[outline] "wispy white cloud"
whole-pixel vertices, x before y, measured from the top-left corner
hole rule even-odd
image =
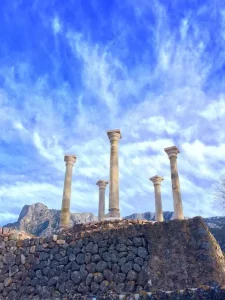
[[[217,101],[212,102],[205,107],[206,108],[202,110],[204,111],[199,112],[199,114],[209,121],[213,121],[220,118],[224,117],[225,113],[225,96],[223,95],[219,95],[219,100]]]
[[[55,16],[52,21],[52,27],[55,34],[57,34],[62,30],[61,26],[62,27],[58,17]]]
[[[141,212],[154,209],[154,188],[148,177],[156,175],[163,176],[162,189],[163,206],[165,210],[173,210],[169,160],[163,148],[177,144],[181,152],[178,157],[178,165],[185,216],[223,214],[220,210],[212,210],[211,198],[215,178],[224,168],[225,133],[223,133],[225,108],[223,92],[215,90],[208,80],[221,67],[223,60],[222,50],[218,54],[218,60],[213,59],[208,51],[210,38],[209,28],[198,23],[198,18],[209,13],[205,5],[194,11],[190,10],[181,17],[177,17],[175,27],[166,5],[161,4],[156,0],[152,2],[142,0],[142,5],[136,5],[135,1],[125,1],[126,8],[133,10],[136,31],[131,30],[125,15],[116,22],[117,14],[110,20],[114,36],[101,41],[95,36],[96,30],[90,27],[87,31],[78,32],[79,26],[65,25],[59,13],[46,20],[54,37],[56,55],[50,55],[51,49],[41,44],[41,50],[46,47],[51,74],[46,73],[33,78],[31,62],[18,60],[14,66],[0,67],[0,75],[4,77],[5,87],[0,90],[0,142],[12,149],[15,143],[24,149],[23,159],[26,160],[26,165],[33,164],[37,177],[31,182],[20,163],[14,167],[26,176],[22,178],[5,169],[0,191],[0,196],[9,201],[7,208],[9,219],[14,215],[9,211],[12,205],[20,206],[41,200],[51,208],[60,207],[63,188],[63,181],[65,166],[63,159],[65,153],[73,153],[77,155],[77,161],[74,166],[74,177],[71,206],[72,210],[79,210],[97,212],[98,190],[95,182],[99,179],[109,179],[109,156],[110,144],[106,133],[107,129],[120,128],[123,136],[119,144],[120,186],[120,197],[122,214],[127,215],[137,211]],[[74,80],[81,83],[75,87],[66,79],[64,81],[56,77],[65,72],[65,78],[69,70],[64,70],[65,61],[70,64]],[[2,161],[11,156],[4,147]],[[12,180],[10,184],[6,181],[7,173]],[[108,206],[108,186],[106,192],[106,201]],[[150,20],[148,13],[151,13],[154,22]],[[122,7],[118,3],[118,11]],[[217,34],[222,35],[222,30]]]

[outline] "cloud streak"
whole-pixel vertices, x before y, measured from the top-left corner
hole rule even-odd
[[[224,90],[224,7],[220,2],[216,8],[211,4],[182,4],[175,2],[171,6],[158,0],[151,2],[142,0],[138,7],[134,1],[115,2],[107,8],[102,4],[83,5],[79,2],[70,1],[59,8],[54,1],[52,6],[37,4],[22,11],[20,7],[5,6],[5,12],[14,16],[10,25],[8,18],[3,18],[2,27],[5,33],[0,60],[0,175],[1,181],[0,196],[5,205],[0,210],[3,224],[15,220],[23,205],[41,201],[50,207],[60,209],[65,168],[63,159],[64,153],[77,154],[77,160],[74,171],[71,205],[72,211],[88,211],[97,213],[98,196],[97,179],[109,179],[109,141],[105,130],[120,128],[123,136],[119,144],[120,184],[120,199],[122,216],[137,212],[154,211],[154,190],[149,178],[155,175],[163,176],[162,188],[163,210],[173,210],[169,160],[163,148],[175,145],[179,148],[178,165],[185,216],[200,215],[204,216],[221,215],[221,209],[212,203],[214,183],[219,174],[225,171],[224,156]],[[17,26],[21,34],[20,42],[10,29]],[[108,203],[108,186],[106,197]],[[6,32],[12,33],[6,37]]]

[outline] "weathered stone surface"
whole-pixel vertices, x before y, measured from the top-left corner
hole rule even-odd
[[[91,263],[91,259],[92,255],[91,253],[85,253],[85,263],[87,264]]]
[[[96,294],[99,298],[114,292],[121,293],[132,293],[144,290],[150,290],[156,287],[162,287],[170,290],[196,286],[200,283],[210,282],[216,285],[224,282],[224,257],[217,244],[200,218],[195,218],[189,220],[165,222],[161,223],[130,223],[130,220],[114,222],[107,221],[88,225],[79,224],[78,230],[68,230],[58,235],[58,239],[65,242],[59,245],[51,238],[26,240],[21,243],[13,240],[4,240],[6,248],[0,249],[0,299],[15,296],[14,291],[25,297],[36,299],[35,295],[39,295],[40,299],[49,299],[53,297],[72,298],[77,294],[88,295]],[[114,230],[114,225],[120,223],[125,226]],[[81,232],[79,228],[85,228],[89,230]],[[8,262],[12,256],[13,263]],[[109,230],[104,228],[110,224]],[[5,238],[0,235],[0,241]]]
[[[132,251],[129,251],[127,255],[126,256],[126,260],[129,261],[133,261],[136,256]]]
[[[56,285],[58,281],[58,277],[54,277],[50,278],[50,280],[48,281],[48,285],[49,287],[54,286]],[[36,285],[38,282],[33,285],[36,286]]]
[[[99,284],[95,282],[92,282],[91,285],[91,291],[95,294],[98,292],[99,288]]]
[[[94,273],[96,270],[96,264],[94,263],[89,263],[91,264],[87,264],[86,267],[86,268],[89,273]]]
[[[81,253],[77,255],[76,258],[76,262],[80,265],[84,264],[85,262],[85,257],[84,253]]]
[[[133,262],[130,261],[126,263],[121,267],[121,271],[126,274],[130,271],[131,271],[133,266]]]
[[[99,273],[95,273],[93,274],[94,278],[94,282],[101,283],[104,279],[104,275],[103,274],[98,272]]]
[[[12,253],[8,252],[9,253],[5,253],[3,257],[3,262],[8,265],[11,266],[12,266],[16,263],[15,262],[16,255]]]
[[[145,287],[146,283],[147,285],[148,279],[148,275],[146,271],[141,271],[140,273],[139,271],[137,283],[138,284],[142,286]]]
[[[119,268],[118,264],[113,264],[112,268],[112,272],[115,274],[120,272],[120,266]]]
[[[82,280],[86,280],[86,278],[88,274],[87,269],[86,271],[86,266],[84,265],[83,264],[80,268],[80,272],[82,279]]]
[[[134,246],[138,247],[142,246],[142,238],[137,237],[133,238],[133,240]]]
[[[118,273],[114,275],[114,280],[117,284],[122,283],[125,281],[126,275],[122,273]]]
[[[138,247],[132,246],[128,246],[127,249],[128,247],[128,251],[132,251],[136,256],[138,252]]]
[[[132,270],[130,270],[127,275],[127,280],[131,281],[135,281],[136,280],[138,276],[137,272],[136,272]]]
[[[11,285],[12,283],[13,282],[11,277],[9,277],[5,279],[4,282],[4,287],[7,287]]]
[[[141,269],[140,265],[139,265],[135,263],[133,264],[133,268],[136,272],[140,272],[141,270]]]
[[[121,267],[125,264],[127,260],[126,257],[122,257],[120,260],[119,258],[118,265]]]
[[[134,261],[135,263],[141,265],[139,266],[143,266],[144,262],[144,261],[141,257],[138,257],[134,258]]]
[[[17,265],[13,265],[15,266],[9,267],[9,275],[10,277],[15,275],[19,270],[18,266]]]
[[[98,252],[98,245],[96,244],[94,244],[91,250],[92,255],[93,254],[97,254]]]
[[[107,269],[106,268],[103,272],[104,275],[108,282],[112,282],[114,278],[114,273],[111,271]]]
[[[125,284],[123,283],[119,283],[116,288],[116,291],[119,293],[121,293],[125,291]]]
[[[131,293],[133,293],[135,290],[135,281],[128,281],[126,282],[125,283],[125,291]]]
[[[97,273],[98,272],[102,272],[107,268],[108,264],[107,262],[103,261],[99,261],[96,266]]]
[[[116,246],[116,250],[120,252],[126,252],[127,250],[127,246],[124,244],[119,244]]]
[[[82,282],[81,282],[78,288],[78,292],[82,293],[83,294],[87,293],[89,291],[89,287],[87,286]]]
[[[103,260],[107,262],[111,261],[111,257],[109,252],[103,252],[102,255]]]
[[[148,256],[148,252],[146,248],[142,247],[139,247],[138,250],[138,256],[142,258],[146,258]]]
[[[89,273],[86,279],[86,285],[89,286],[90,286],[93,281],[94,277],[95,276],[91,273]]]
[[[75,271],[71,273],[71,278],[75,284],[80,284],[82,280],[82,277],[80,272],[79,271]]]
[[[94,263],[99,263],[97,262],[101,261],[101,256],[97,254],[93,254],[95,255],[92,255],[92,257],[91,261]]]
[[[79,266],[76,262],[72,262],[71,267],[71,271],[78,271],[80,268],[80,264]],[[67,266],[66,265],[66,267],[67,267]]]

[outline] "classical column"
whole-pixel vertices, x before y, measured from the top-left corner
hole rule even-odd
[[[69,227],[70,221],[70,202],[71,194],[72,176],[72,172],[73,166],[76,161],[76,156],[74,155],[66,155],[64,156],[64,160],[66,163],[66,168],[64,186],[63,195],[61,212],[60,217],[60,228],[65,228]]]
[[[100,180],[98,180],[96,184],[97,185],[99,186],[99,204],[98,217],[98,221],[104,221],[105,217],[105,190],[108,183],[108,181]]]
[[[174,219],[184,219],[182,204],[180,189],[179,176],[178,177],[177,158],[177,154],[180,153],[180,152],[176,146],[172,146],[172,147],[165,148],[164,151],[167,153],[170,160],[171,175],[172,187],[173,196],[174,210]]]
[[[121,137],[122,137],[119,129],[115,130],[111,130],[107,131],[108,138],[110,139],[110,143],[111,147],[110,152],[110,176],[109,191],[110,189],[109,196],[109,212],[107,216],[107,217],[112,218],[120,218],[119,199],[119,179],[118,158],[118,143]]]
[[[157,222],[162,222],[163,220],[162,202],[161,199],[161,181],[165,179],[164,178],[157,175],[154,176],[150,178],[149,179],[153,182],[154,186],[155,194],[155,211],[156,215],[155,217]]]

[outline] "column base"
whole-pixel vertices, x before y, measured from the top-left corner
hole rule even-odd
[[[109,211],[107,215],[110,217],[113,217],[118,218],[116,217],[120,218],[120,213],[119,209],[112,208],[110,209],[109,210]]]
[[[69,229],[70,227],[71,226],[67,226],[59,225],[59,226],[58,230],[61,231],[66,230],[64,229]]]
[[[122,220],[122,217],[121,217],[119,212],[110,212],[107,214],[105,214],[105,220]]]
[[[122,217],[105,217],[105,221],[109,221],[122,220]]]

